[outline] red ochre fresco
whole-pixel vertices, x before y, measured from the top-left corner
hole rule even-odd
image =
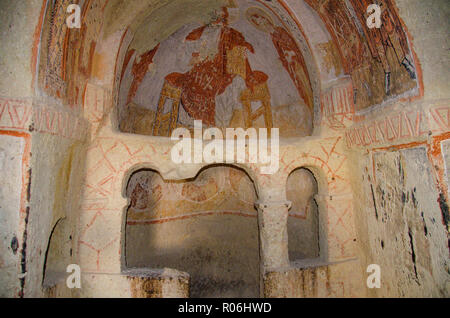
[[[213,22],[221,27],[217,52],[213,58],[207,58],[193,65],[190,71],[183,73],[171,73],[165,77],[165,86],[180,91],[182,105],[191,118],[201,120],[207,125],[211,126],[215,125],[215,98],[223,93],[237,75],[241,76],[244,80],[247,88],[251,94],[257,89],[259,98],[264,94],[264,100],[270,100],[270,94],[265,86],[269,78],[264,72],[253,70],[246,55],[255,53],[252,44],[247,42],[242,33],[228,26],[228,13],[227,8],[223,8],[223,14],[217,21]],[[283,27],[275,26],[267,19],[272,28],[270,35],[275,48],[279,56],[280,61],[292,80],[300,95],[312,112],[314,104],[311,83],[304,58],[293,37]],[[133,66],[132,72],[134,76],[128,95],[127,104],[132,101],[152,61],[156,48],[142,55]],[[206,25],[193,30],[185,37],[185,41],[199,41],[207,27]],[[126,53],[120,77],[122,79],[128,64],[134,53],[133,48]],[[199,57],[199,53],[193,53],[193,58]]]
[[[46,2],[47,1],[43,1],[37,26],[36,25],[35,31],[33,37],[33,42],[31,58],[31,64],[30,62],[32,77],[32,81],[31,86],[33,90],[35,86],[36,76],[36,70],[38,63],[38,56],[42,30],[45,16]]]
[[[212,60],[206,59],[194,65],[191,70],[184,74],[178,73],[169,74],[165,79],[171,86],[181,89],[181,99],[184,107],[188,114],[194,119],[201,120],[208,125],[215,125],[215,97],[223,93],[237,75],[240,70],[231,74],[229,71],[230,65],[228,65],[227,54],[237,47],[243,48],[254,54],[253,46],[245,40],[244,36],[238,31],[228,26],[227,19],[229,14],[224,7],[224,16],[216,23],[221,23],[222,27],[218,47],[218,51]],[[265,83],[269,77],[265,73],[252,70],[245,53],[240,57],[245,59],[246,67],[244,79],[248,88],[253,90],[255,86]],[[197,41],[202,36],[205,26],[203,26],[194,30],[186,37],[186,41]]]
[[[304,58],[295,41],[291,34],[284,28],[279,26],[275,26],[268,18],[255,12],[251,16],[250,18],[255,25],[264,25],[270,29],[270,34],[274,45],[284,68],[288,72],[300,95],[311,110],[313,110],[314,105],[312,88],[310,78]],[[301,71],[302,76],[298,75]]]
[[[129,91],[127,100],[127,104],[131,102],[137,92],[139,86],[143,80],[148,71],[148,68],[151,63],[153,63],[153,59],[159,47],[159,43],[155,48],[141,55],[134,63],[132,68],[132,72],[134,76],[134,78]],[[132,54],[134,50],[127,53],[127,58],[125,61],[126,64],[128,64]],[[127,69],[125,64],[123,70]],[[123,77],[123,72],[122,75]]]

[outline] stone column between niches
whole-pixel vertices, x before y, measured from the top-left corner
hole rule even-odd
[[[258,211],[258,217],[260,241],[260,246],[261,262],[263,273],[272,270],[280,269],[289,267],[288,242],[287,226],[288,212],[292,203],[289,201],[268,201],[264,202],[260,201],[255,204]]]

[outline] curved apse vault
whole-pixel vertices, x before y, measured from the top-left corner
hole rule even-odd
[[[123,132],[147,135],[168,136],[177,127],[193,128],[194,120],[201,120],[205,126],[227,128],[271,127],[280,128],[280,137],[301,137],[311,135],[313,127],[314,105],[313,91],[304,57],[293,36],[274,13],[257,1],[237,1],[223,6],[204,10],[203,16],[208,16],[207,23],[199,23],[200,17],[189,19],[161,41],[157,43],[137,32],[126,53],[121,76],[118,111],[119,129]],[[151,28],[152,19],[141,25],[142,30]],[[157,12],[151,16],[159,17]]]

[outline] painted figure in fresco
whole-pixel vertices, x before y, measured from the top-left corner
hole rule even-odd
[[[399,63],[404,67],[412,79],[416,78],[414,67],[407,57],[409,50],[406,36],[402,28],[401,23],[393,8],[392,4],[390,0],[359,0],[350,0],[354,8],[357,13],[364,30],[372,56],[382,64],[385,74],[385,90],[388,95],[390,91],[390,80],[391,68],[387,56],[387,51],[389,47],[393,48]],[[366,22],[368,17],[367,10],[368,6],[374,3],[378,4],[382,12],[381,18],[382,24],[380,29],[374,28],[368,28]]]
[[[246,88],[251,88],[268,80],[268,76],[262,72],[252,70],[248,61],[247,56],[248,52],[254,53],[254,49],[252,45],[246,41],[242,34],[228,25],[228,9],[224,7],[221,15],[216,21],[208,25],[193,30],[185,39],[186,42],[195,41],[201,41],[202,37],[205,33],[219,29],[217,52],[212,56],[204,56],[199,52],[194,53],[191,63],[192,69],[186,73],[173,73],[166,76],[165,81],[173,88],[180,89],[180,96],[183,107],[190,117],[196,120],[202,120],[205,125],[211,126],[215,126],[215,100],[217,96],[223,94],[228,86],[232,83],[234,78],[238,76],[245,80]]]
[[[345,73],[350,74],[357,68],[363,64],[367,54],[362,40],[355,25],[349,17],[349,13],[344,0],[305,0],[311,7],[315,9],[325,23],[331,35],[337,43],[339,48]]]
[[[154,174],[149,174],[144,172],[142,173],[138,173],[134,175],[129,185],[130,188],[127,189],[128,193],[127,193],[130,198],[130,207],[137,211],[148,211],[161,199],[162,195],[162,189],[160,185],[154,182]]]
[[[280,59],[284,67],[287,71],[295,84],[300,95],[312,111],[314,106],[312,89],[306,65],[302,54],[292,36],[283,28],[275,25],[267,14],[262,10],[258,8],[250,8],[247,12],[247,18],[252,25],[261,30],[270,34],[274,45],[278,53]]]

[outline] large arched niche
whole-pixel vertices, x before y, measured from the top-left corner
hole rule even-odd
[[[287,225],[288,233],[288,247],[289,259],[292,264],[300,264],[306,262],[311,262],[320,263],[329,261],[329,249],[328,238],[329,234],[328,223],[328,213],[326,201],[329,196],[328,184],[326,174],[320,167],[305,165],[293,169],[289,174],[286,181],[286,197],[291,203]]]
[[[128,200],[123,228],[123,271],[135,269],[156,269],[170,268],[190,273],[190,297],[259,297],[260,268],[257,212],[254,205],[257,200],[257,194],[253,182],[245,171],[233,166],[221,165],[204,167],[194,179],[171,181],[164,180],[156,170],[141,168],[127,174],[124,191]]]
[[[205,126],[224,127],[269,127],[280,128],[280,137],[304,137],[312,134],[319,107],[320,83],[315,61],[299,27],[290,17],[288,12],[282,10],[283,18],[279,18],[279,13],[262,1],[237,0],[233,1],[208,1],[189,6],[189,10],[182,9],[188,6],[182,1],[175,1],[169,5],[154,9],[150,15],[139,19],[140,24],[130,26],[124,34],[118,56],[115,74],[114,97],[115,109],[113,127],[122,132],[146,135],[169,136],[174,127],[193,127],[193,120],[202,120]]]

